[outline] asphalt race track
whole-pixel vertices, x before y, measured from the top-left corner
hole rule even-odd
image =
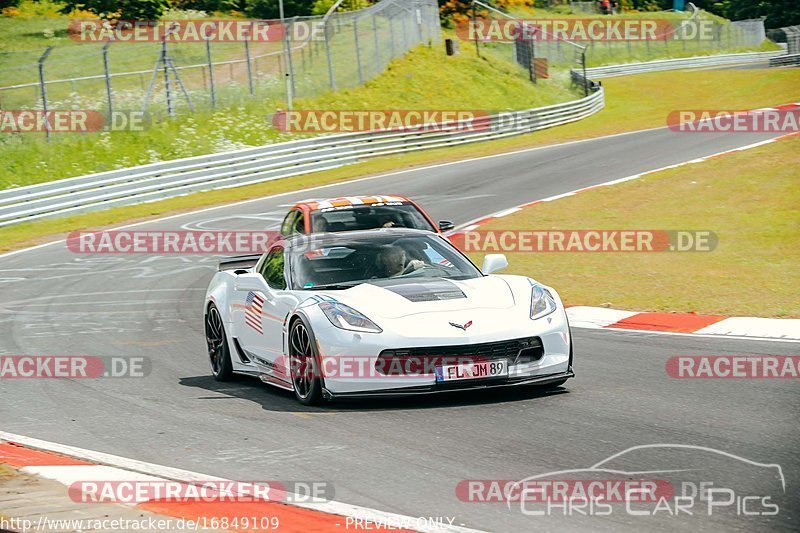
[[[796,380],[677,380],[667,377],[664,366],[669,356],[713,354],[800,355],[798,343],[574,329],[576,378],[555,392],[513,391],[303,407],[290,394],[249,379],[219,385],[211,377],[205,349],[202,319],[203,295],[218,258],[195,256],[77,256],[62,243],[0,258],[0,355],[47,355],[148,356],[154,371],[146,378],[82,380],[5,380],[0,388],[0,427],[5,431],[227,478],[249,480],[322,480],[335,485],[335,500],[413,516],[456,516],[455,523],[487,531],[582,530],[796,531],[800,517],[800,392]],[[142,229],[274,229],[288,205],[303,198],[360,194],[404,194],[418,200],[434,217],[462,223],[511,206],[746,145],[771,137],[766,134],[681,134],[658,129],[412,171],[250,202],[143,224]],[[774,494],[782,509],[777,516],[747,518],[730,509],[687,516],[640,517],[621,512],[608,516],[529,516],[502,503],[463,503],[456,497],[457,482],[467,479],[515,480],[557,470],[586,468],[630,447],[656,442],[710,447],[760,463],[780,464],[786,481],[785,494]],[[677,456],[653,452],[639,470],[662,468],[664,460],[679,469],[712,468],[709,479],[733,478],[747,484],[756,477],[737,460],[713,462],[700,453]],[[547,283],[547,271],[529,274]]]

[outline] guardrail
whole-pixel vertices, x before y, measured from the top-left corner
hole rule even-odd
[[[35,220],[160,200],[192,193],[246,185],[344,166],[372,157],[495,139],[531,132],[575,121],[590,116],[604,107],[604,93],[599,84],[592,83],[594,93],[579,100],[528,110],[503,113],[486,118],[486,123],[474,122],[475,130],[465,131],[451,127],[429,128],[422,131],[378,131],[319,136],[236,151],[173,160],[0,191],[0,227]],[[586,71],[589,79],[651,71],[758,62],[785,55],[785,51],[776,51],[674,59],[592,68]],[[580,71],[572,70],[572,79],[582,84],[583,77]]]
[[[703,67],[766,62],[772,58],[786,55],[784,49],[770,52],[759,52],[705,56],[660,60],[637,63],[622,64],[590,68],[586,68],[586,76],[591,80],[620,75],[625,75],[650,72]],[[579,72],[573,70],[573,80],[583,80]]]
[[[373,157],[496,139],[535,131],[579,120],[595,113],[604,107],[604,94],[601,88],[588,96],[574,101],[533,109],[496,114],[473,123],[474,129],[465,131],[449,125],[426,128],[420,131],[377,131],[320,136],[229,152],[168,161],[0,191],[0,227],[45,218],[86,212],[165,199],[191,193],[246,185],[339,167]]]
[[[769,67],[792,66],[796,66],[800,65],[800,53],[795,54],[791,54],[775,57],[769,59]]]

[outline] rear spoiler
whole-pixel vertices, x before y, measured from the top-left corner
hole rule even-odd
[[[233,257],[224,258],[219,261],[218,271],[228,270],[249,269],[256,265],[263,254],[247,254],[249,255],[231,256]]]

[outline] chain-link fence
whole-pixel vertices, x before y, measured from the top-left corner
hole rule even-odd
[[[575,18],[566,16],[560,19],[513,17],[514,23],[534,29],[516,34],[529,36],[521,39],[494,40],[490,33],[498,28],[492,24],[510,16],[483,2],[475,0],[473,14],[478,19],[477,24],[487,29],[488,38],[479,44],[489,52],[498,52],[505,57],[511,57],[525,66],[544,60],[552,67],[560,66],[574,68],[584,60],[590,66],[594,66],[698,55],[707,55],[743,51],[759,47],[766,38],[763,19],[728,22],[710,16],[703,11],[642,13],[627,18],[597,17]],[[641,39],[609,38],[591,40],[589,32],[583,32],[584,38],[563,38],[558,35],[582,33],[575,30],[587,27],[594,20],[611,27],[617,23],[644,21],[646,19],[656,25],[656,38]],[[563,30],[558,33],[552,31],[559,23]],[[501,27],[507,28],[507,19]]]
[[[491,16],[501,17],[505,22],[512,24],[516,35],[526,35],[531,38],[518,39],[508,42],[481,42],[476,39],[476,45],[479,55],[481,50],[488,54],[504,56],[508,53],[507,48],[511,47],[511,59],[527,70],[531,81],[536,83],[538,79],[549,77],[549,63],[558,63],[571,69],[586,71],[586,46],[561,38],[533,23],[510,15],[492,6],[477,0],[472,1],[472,25],[477,24],[478,10],[484,10]],[[579,82],[586,97],[589,93],[589,83],[584,75]]]
[[[384,70],[389,62],[420,43],[432,43],[441,40],[436,0],[383,0],[366,9],[334,13],[327,17],[298,17],[284,20],[283,37],[271,42],[244,40],[240,42],[108,42],[82,43],[34,50],[0,53],[0,70],[3,75],[0,90],[0,109],[95,109],[110,115],[111,111],[146,110],[157,120],[161,116],[244,103],[250,100],[271,100],[282,106],[293,97],[313,96],[326,91],[361,85]]]
[[[588,14],[599,14],[600,10],[599,9],[596,1],[580,1],[574,2],[570,1],[569,4],[570,9],[573,13]]]

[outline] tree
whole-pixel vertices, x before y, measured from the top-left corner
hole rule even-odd
[[[168,0],[65,0],[64,6],[61,10],[62,13],[68,13],[76,9],[87,10],[103,18],[116,18],[124,20],[158,20],[169,5]]]
[[[169,0],[171,7],[184,10],[197,10],[209,13],[242,9],[244,3],[240,0]]]
[[[472,4],[470,0],[439,0],[439,11],[442,22],[447,26],[464,22],[470,17]],[[513,7],[522,7],[533,8],[535,4],[535,0],[495,0],[493,1],[486,1],[487,4],[493,5],[502,10],[507,10]]]
[[[721,4],[723,16],[732,20],[757,18],[766,16],[765,24],[766,28],[778,28],[800,24],[800,2],[796,0],[724,0]]]
[[[265,19],[279,19],[279,7],[278,0],[247,0],[245,10],[247,15],[254,18]],[[297,16],[306,16],[312,14],[314,4],[314,0],[284,0],[284,16],[287,18]]]
[[[21,0],[0,0],[0,9],[3,9],[9,7],[15,7],[19,5],[20,1]]]

